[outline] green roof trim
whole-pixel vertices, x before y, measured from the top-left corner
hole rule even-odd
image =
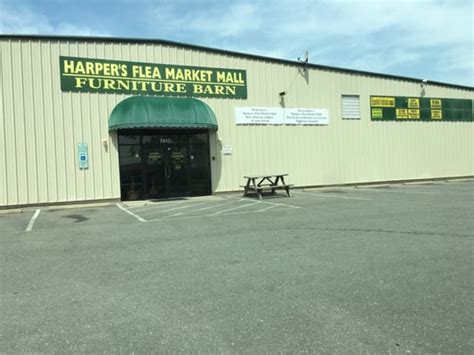
[[[189,98],[156,97],[144,96],[133,96],[122,101],[115,107],[110,116],[109,121],[109,130],[127,129],[134,128],[197,128],[218,129],[216,117],[209,106],[200,100]]]

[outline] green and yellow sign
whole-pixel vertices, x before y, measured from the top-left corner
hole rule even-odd
[[[371,120],[378,121],[474,121],[473,108],[473,100],[465,99],[429,98],[406,97],[370,96],[370,103]]]
[[[243,99],[247,98],[246,70],[171,65],[104,60],[60,56],[61,86],[61,91],[112,93],[142,95],[230,98]]]

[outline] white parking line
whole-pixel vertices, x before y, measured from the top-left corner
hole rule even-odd
[[[142,211],[142,214],[147,215],[151,215],[157,213],[162,213],[177,210],[183,209],[191,207],[198,205],[201,205],[207,202],[199,202],[197,203],[191,203],[187,205],[178,207],[176,207],[164,210],[162,209],[158,211],[154,210],[147,213],[149,211]]]
[[[372,188],[360,188],[356,187],[357,190],[364,191],[373,192],[386,193],[384,192],[390,193],[394,193],[411,194],[430,195],[438,195],[437,193],[423,192],[405,191],[397,190],[393,190],[381,188],[382,189]]]
[[[177,214],[173,214],[171,215],[166,217],[166,218],[170,217],[174,217],[184,215],[184,213],[175,213]]]
[[[273,205],[278,206],[282,206],[297,209],[302,208],[299,206],[295,206],[287,204],[279,203],[270,202],[266,201],[257,201],[254,203],[260,203]]]
[[[266,207],[262,209],[249,211],[245,211],[229,212],[228,213],[224,211],[224,213],[222,213],[222,215],[243,214],[260,213],[265,212],[273,208],[275,208],[280,206],[282,205],[277,204],[273,204],[273,205]],[[212,215],[207,215],[210,216],[214,216],[214,214]],[[261,202],[256,202],[259,203],[263,203]],[[301,208],[299,207],[294,207],[297,208]]]
[[[134,217],[141,222],[146,222],[146,220],[132,212],[127,209],[118,203],[117,202],[116,206],[128,214]]]
[[[33,228],[35,222],[39,215],[41,210],[39,209],[37,209],[34,214],[30,220],[28,225],[27,226],[25,231],[28,232],[30,232]]]
[[[332,198],[345,199],[358,200],[369,201],[373,201],[370,199],[362,198],[345,196],[331,195],[330,195],[326,193],[312,193],[306,192],[304,193],[297,193],[295,194],[302,195],[308,195],[318,197],[323,197]]]
[[[221,215],[235,215],[248,214],[260,212],[261,213],[280,206],[294,208],[302,208],[295,206],[265,202],[259,201],[254,202],[250,203],[233,208],[206,215],[186,215],[183,213],[177,213],[172,215],[151,219],[147,219],[147,222],[161,221],[170,220],[178,220],[200,218],[209,217],[213,217]],[[256,204],[263,204],[261,203],[272,204],[269,206],[261,209],[255,210],[246,211],[226,212],[242,208]],[[248,200],[234,200],[234,202],[246,201]]]
[[[278,207],[278,205],[274,204],[276,205],[271,205],[267,207],[256,211],[257,212],[264,212],[276,207]]]
[[[263,199],[264,200],[260,200],[249,198],[243,198],[238,199],[233,197],[229,197],[229,199],[232,199],[238,201],[247,201],[255,203],[260,203],[287,207],[297,209],[301,208],[300,206],[296,206],[288,204],[271,202],[266,201]]]
[[[155,209],[164,209],[174,205],[183,204],[181,203],[190,202],[186,200],[181,200],[179,201],[170,201],[160,202],[155,205],[151,205],[141,206],[137,208],[129,208],[135,212],[146,210]]]
[[[228,201],[224,203],[210,206],[201,208],[200,208],[193,211],[200,211],[210,209],[217,207],[218,207],[231,204],[236,202],[236,200],[232,200],[234,201]]]
[[[232,208],[220,211],[207,215],[208,216],[213,216],[217,215],[230,211],[246,207],[250,206],[255,204],[257,202],[252,202],[248,204],[245,204]],[[243,199],[242,199],[238,201],[247,201]]]

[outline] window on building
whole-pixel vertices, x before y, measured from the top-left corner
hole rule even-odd
[[[341,99],[342,107],[342,119],[351,119],[356,120],[360,119],[360,100],[359,95],[342,95]]]

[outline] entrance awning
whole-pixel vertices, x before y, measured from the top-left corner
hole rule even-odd
[[[203,102],[199,100],[191,98],[174,98],[162,97],[134,96],[121,101],[114,109],[111,114],[109,120],[109,130],[127,129],[134,128],[199,128],[218,129],[217,121],[213,112],[209,106]]]

